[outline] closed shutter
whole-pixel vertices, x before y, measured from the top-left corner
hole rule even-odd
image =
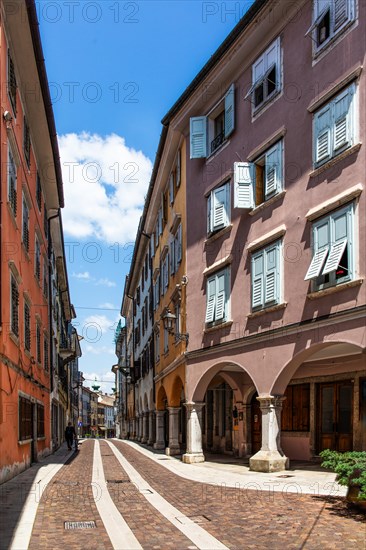
[[[227,187],[226,185],[218,189],[213,191],[213,230],[216,230],[226,226],[227,222]]]
[[[227,92],[225,96],[225,138],[227,138],[233,131],[235,127],[235,87],[233,83]]]
[[[170,273],[173,274],[175,273],[175,267],[176,263],[175,256],[175,240],[174,237],[170,243]]]
[[[341,27],[348,21],[349,17],[349,0],[334,0],[334,29],[335,31],[339,29]]]
[[[254,207],[254,194],[253,189],[255,181],[255,166],[253,163],[241,162],[236,162],[234,165],[234,207],[239,208],[250,209]]]
[[[279,282],[279,245],[277,244],[272,247],[265,249],[265,266],[266,270],[265,277],[265,304],[273,302],[278,301],[279,297],[279,290],[278,286]]]
[[[267,198],[274,193],[279,191],[281,186],[282,164],[282,151],[281,142],[278,142],[275,146],[268,151],[265,156],[265,197]]]
[[[176,167],[176,186],[178,187],[180,186],[181,178],[181,150],[179,149],[177,154]]]
[[[209,195],[207,199],[207,233],[209,233],[213,230],[212,225],[212,216],[211,212],[212,202],[211,195]]]
[[[150,254],[151,258],[153,258],[155,254],[155,233],[153,232],[151,233],[150,244]]]
[[[226,271],[225,271],[217,275],[216,282],[216,304],[215,317],[215,321],[221,320],[225,318],[226,300]]]
[[[176,236],[177,243],[176,256],[176,261],[179,265],[182,259],[182,226],[180,223]]]
[[[332,120],[331,111],[331,107],[332,106],[328,105],[315,115],[314,123],[315,147],[315,153],[316,163],[331,157],[331,128]]]
[[[263,305],[263,298],[264,276],[264,254],[262,250],[260,253],[253,255],[252,260],[252,305],[253,309],[259,307]]]
[[[216,284],[215,277],[213,277],[207,280],[207,290],[206,313],[206,320],[205,318],[206,323],[208,323],[213,322],[214,318],[215,307],[216,293]]]
[[[163,230],[162,215],[163,216],[162,210],[160,207],[158,215],[159,230],[159,234],[161,235]]]
[[[207,121],[205,115],[200,117],[194,117],[190,119],[190,159],[199,158],[205,158],[207,155]]]
[[[349,129],[350,118],[349,114],[351,106],[352,96],[351,88],[342,93],[334,101],[334,148],[335,150],[350,144],[350,127]]]

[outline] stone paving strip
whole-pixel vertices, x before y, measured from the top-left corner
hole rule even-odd
[[[121,466],[114,454],[106,442],[101,441],[100,445],[104,472],[107,483],[108,490],[118,510],[132,530],[144,550],[162,549],[177,550],[193,549],[197,547],[177,529],[165,518],[146,500],[144,495],[139,491],[139,487],[131,481],[126,472]]]
[[[221,543],[219,539],[213,536],[191,518],[186,515],[179,509],[169,503],[166,499],[161,496],[159,487],[154,489],[151,486],[112,443],[108,442],[109,446],[115,455],[118,461],[126,472],[131,481],[138,487],[139,492],[144,495],[145,499],[181,532],[192,541],[195,546],[201,550],[207,550],[211,549],[220,550],[228,550],[226,546]]]
[[[99,494],[95,494],[95,503],[101,518],[108,533],[114,549],[119,550],[142,550],[142,547],[115,505],[109,493],[105,476],[99,441],[95,441],[94,450],[93,472],[92,481],[94,486],[99,488]]]
[[[49,484],[40,501],[29,546],[29,550],[55,550],[67,548],[73,550],[84,548],[91,550],[104,550],[113,548],[109,537],[98,512],[95,502],[101,495],[101,488],[97,485],[92,485],[92,477],[94,441],[86,441],[79,448],[79,452],[72,455],[70,462],[63,466]],[[81,527],[84,521],[86,529],[75,528],[71,529],[65,529],[65,522],[77,522],[75,527]],[[28,547],[20,546],[15,550],[24,550]],[[93,524],[89,522],[94,522],[96,527],[90,528]]]
[[[213,536],[218,539],[229,548],[237,550],[252,548],[259,550],[270,550],[331,549],[364,550],[366,546],[366,516],[349,507],[344,498],[319,495],[309,495],[299,494],[289,491],[276,492],[272,490],[253,490],[241,486],[229,487],[224,484],[213,485],[183,479],[160,465],[159,461],[176,460],[157,454],[157,460],[150,459],[126,442],[113,439],[113,444],[144,478],[150,486],[172,505],[179,509],[182,514],[198,521]]]

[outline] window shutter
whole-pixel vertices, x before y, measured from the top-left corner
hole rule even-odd
[[[338,267],[344,251],[346,247],[347,243],[347,239],[337,242],[331,246],[329,254],[322,273],[324,275],[336,270]]]
[[[281,185],[282,161],[282,152],[281,141],[272,148],[266,153],[265,162],[265,193],[266,199],[270,195],[274,193],[279,191]]]
[[[205,158],[207,155],[207,123],[205,115],[200,117],[194,117],[190,119],[190,159],[199,158]]]
[[[330,158],[331,152],[331,108],[329,104],[325,108],[315,115],[315,154],[316,162],[319,162],[328,158]]]
[[[212,221],[211,210],[212,202],[211,195],[209,195],[207,199],[207,232],[209,233],[213,230],[212,227]]]
[[[217,291],[216,296],[216,301],[215,320],[217,321],[221,320],[225,318],[226,293],[226,271],[222,272],[216,278],[216,287]]]
[[[206,320],[205,318],[206,323],[208,323],[213,322],[214,318],[215,303],[216,295],[216,286],[215,277],[213,277],[207,280],[207,291],[206,314]]]
[[[159,234],[161,235],[163,231],[162,216],[162,210],[160,207],[158,217],[159,230]]]
[[[334,0],[334,30],[336,31],[337,30],[347,22],[349,18],[349,14],[348,7],[349,0]]]
[[[235,88],[234,84],[232,84],[226,94],[225,99],[225,138],[227,138],[233,131],[235,127]]]
[[[234,162],[234,208],[241,208],[250,209],[254,207],[254,193],[253,191],[255,179],[254,171],[255,167],[253,163],[239,162]]]
[[[216,230],[225,226],[227,222],[227,194],[226,185],[221,187],[213,192],[213,230]]]
[[[252,257],[252,307],[255,308],[263,305],[263,291],[264,283],[263,285],[264,271],[264,255],[262,250],[261,252],[257,254]]]
[[[346,145],[349,145],[350,137],[349,121],[350,117],[349,114],[351,106],[352,97],[352,93],[350,89],[348,89],[334,100],[334,149],[336,150]]]
[[[321,250],[318,250],[314,255],[311,263],[305,276],[304,280],[307,280],[318,277],[322,268],[323,265],[328,252],[328,247]]]
[[[177,249],[176,258],[177,263],[180,263],[182,259],[182,225],[180,224],[178,228],[177,235],[177,241],[178,245]]]
[[[181,150],[179,149],[177,153],[176,168],[176,186],[178,187],[180,186],[181,178]]]
[[[279,281],[279,252],[279,245],[277,244],[272,247],[265,250],[265,264],[266,268],[265,287],[265,303],[275,302],[279,300],[279,287],[278,289]]]
[[[175,256],[175,240],[173,237],[173,239],[170,243],[170,273],[173,274],[175,273],[175,267],[176,263]]]
[[[150,244],[150,252],[151,258],[153,258],[155,254],[155,233],[153,232],[151,233]]]
[[[171,173],[169,181],[169,190],[170,204],[173,204],[174,200],[174,177],[173,173]]]

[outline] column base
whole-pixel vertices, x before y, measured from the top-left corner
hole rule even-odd
[[[147,444],[149,446],[153,446],[154,444],[154,440],[152,439],[148,439]]]
[[[142,438],[141,441],[141,443],[146,444],[147,442],[147,438]]]
[[[285,456],[281,455],[278,451],[259,451],[249,459],[250,471],[263,472],[268,473],[273,472],[277,472],[282,471],[288,469],[289,465],[289,459]]]
[[[203,453],[186,453],[182,455],[182,461],[187,464],[191,464],[204,462],[205,461],[205,457]]]
[[[165,443],[161,442],[163,443],[155,442],[153,446],[154,449],[157,450],[161,450],[165,449]]]
[[[172,446],[165,448],[165,454],[169,456],[173,456],[180,455],[181,453],[180,447]]]

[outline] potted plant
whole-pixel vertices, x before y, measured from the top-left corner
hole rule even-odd
[[[347,500],[366,511],[366,452],[360,452],[354,451],[341,453],[337,451],[332,451],[328,449],[320,453],[322,460],[322,467],[333,470],[337,475],[336,480],[340,485],[348,486]]]

